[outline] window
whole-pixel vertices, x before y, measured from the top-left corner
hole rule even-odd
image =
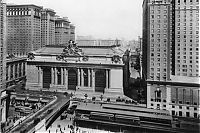
[[[190,117],[190,112],[186,112],[186,117]]]
[[[158,87],[157,90],[155,92],[155,101],[160,102],[161,102],[161,91]]]
[[[175,111],[173,109],[172,111],[172,115],[175,115]]]
[[[182,116],[182,111],[179,111],[179,116]]]
[[[194,118],[197,118],[197,113],[194,113]]]

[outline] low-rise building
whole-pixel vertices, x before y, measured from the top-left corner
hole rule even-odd
[[[112,93],[116,94],[123,95],[123,70],[124,64],[122,59],[125,52],[118,47],[109,46],[99,47],[92,46],[82,47],[78,47],[71,40],[66,47],[60,46],[47,46],[41,49],[37,50],[33,52],[28,55],[27,66],[27,88],[32,89],[39,90],[38,88],[42,89],[46,89],[53,90],[55,89],[59,91],[87,91],[91,92]]]
[[[13,57],[11,58],[7,58],[6,65],[6,86],[7,90],[16,89],[18,89],[15,87],[19,87],[20,84],[21,87],[25,87],[26,77],[26,58],[24,57],[19,58],[19,57],[17,58]]]
[[[172,76],[171,76],[171,81],[162,82],[160,81],[152,81],[148,80],[147,83],[147,108],[162,109],[169,110],[171,114],[172,115],[182,117],[187,117],[200,118],[199,112],[200,110],[200,87],[199,78],[195,77]]]
[[[25,88],[26,80],[26,58],[17,58],[11,55],[6,58],[6,74],[5,79],[6,77],[6,88],[0,92],[1,102],[1,130],[4,131],[4,128],[7,121],[9,108],[10,102],[10,93],[11,91],[15,91],[15,89],[21,88]]]

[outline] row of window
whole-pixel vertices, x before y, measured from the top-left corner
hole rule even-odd
[[[179,3],[184,2],[184,4],[188,3],[192,4],[193,2],[197,2],[198,4],[199,0],[177,0],[177,4],[181,4]]]
[[[172,115],[175,116],[176,115],[177,116],[181,116],[182,117],[183,116],[183,112],[181,111],[176,112],[175,110],[172,110]],[[186,117],[192,117],[190,113],[191,112],[186,112]],[[198,113],[194,112],[196,113],[193,113],[193,117],[196,118],[198,118]]]
[[[198,77],[199,77],[199,74],[194,74],[196,73],[192,74],[194,73],[182,73],[184,72],[180,73],[176,72],[177,77],[178,76],[182,76],[195,77],[193,76]]]
[[[182,65],[183,68],[193,68],[195,66],[191,65]],[[179,63],[177,66],[179,69],[181,67]],[[199,68],[198,64],[197,66],[196,64],[196,68]]]
[[[188,101],[184,102],[184,103],[189,105],[190,104],[197,105],[197,102],[194,102],[192,103]],[[181,101],[178,101],[178,104],[183,104],[183,101],[179,100]],[[176,101],[172,100],[172,103],[176,103]]]

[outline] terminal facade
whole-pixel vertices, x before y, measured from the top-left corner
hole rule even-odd
[[[99,47],[92,46],[80,47],[82,48],[77,47],[75,43],[70,42],[67,47],[61,46],[47,46],[33,52],[28,55],[27,66],[27,89],[34,89],[38,90],[38,88],[43,89],[55,90],[60,91],[87,91],[92,92],[111,93],[109,92],[120,94],[118,95],[123,95],[123,70],[124,64],[122,59],[125,52],[118,47],[110,46],[97,46]]]

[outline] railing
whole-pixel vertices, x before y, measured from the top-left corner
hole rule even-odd
[[[26,116],[26,118],[24,119],[16,125],[14,125],[9,128],[4,132],[7,133],[8,133],[16,127],[18,126],[32,116],[32,117],[36,116],[34,114],[38,113],[40,110],[41,109],[45,107],[46,106],[48,106],[55,102],[57,99],[56,97],[46,105],[43,106],[39,109],[35,111],[37,112],[34,112]]]
[[[54,114],[49,117],[46,121],[46,129],[48,129],[53,122],[57,119],[60,114],[64,111],[65,107],[69,106],[70,100],[68,100],[62,107],[55,112],[54,113]]]

